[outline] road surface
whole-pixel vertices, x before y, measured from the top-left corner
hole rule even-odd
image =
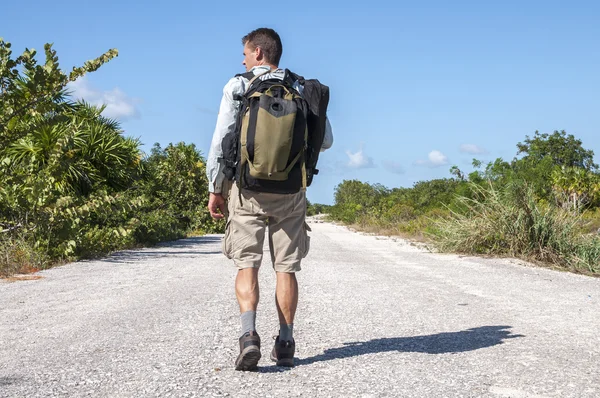
[[[153,248],[120,252],[105,259],[74,263],[40,272],[41,280],[0,282],[0,397],[297,397],[600,397],[600,279],[527,266],[515,261],[428,253],[403,241],[360,234],[332,224],[312,222],[311,251],[299,274],[300,300],[295,327],[297,367],[291,369],[277,368],[268,358],[278,326],[274,303],[274,276],[268,255],[261,271],[261,300],[256,324],[263,343],[259,372],[237,372],[232,368],[238,351],[239,317],[233,286],[236,270],[220,252],[220,235],[173,241]]]

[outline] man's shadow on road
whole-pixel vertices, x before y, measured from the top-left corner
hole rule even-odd
[[[440,333],[432,335],[375,339],[363,342],[352,342],[346,343],[341,347],[326,349],[322,354],[302,359],[295,358],[296,366],[309,365],[313,363],[358,356],[368,354],[394,351],[403,352],[414,352],[432,354],[456,353],[476,350],[501,344],[507,339],[524,337],[524,335],[512,334],[510,326],[483,326],[456,332]],[[268,373],[273,372],[281,372],[287,368],[272,366],[259,368],[260,372]]]
[[[111,255],[101,259],[102,262],[117,263],[131,263],[144,260],[153,261],[159,258],[169,257],[186,258],[196,258],[200,255],[222,254],[221,250],[202,250],[202,245],[217,243],[221,241],[221,236],[202,236],[198,237],[193,237],[171,241],[160,242],[154,246],[149,246],[144,248],[124,250],[112,253]],[[163,248],[172,250],[159,250]],[[182,249],[191,249],[189,250],[180,250]]]

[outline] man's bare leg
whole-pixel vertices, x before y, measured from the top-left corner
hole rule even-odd
[[[241,328],[241,336],[253,331],[256,331],[256,327],[255,323],[256,319],[256,311],[259,299],[258,268],[246,268],[238,271],[235,284],[237,300],[240,308]]]
[[[247,311],[256,311],[259,299],[258,268],[246,268],[238,271],[235,284],[236,294],[241,314]]]
[[[280,325],[279,336],[273,349],[271,355],[271,359],[276,362],[278,366],[283,366],[290,367],[294,366],[295,342],[293,338],[293,324],[298,301],[298,287],[296,278],[294,273],[289,273],[277,272],[276,303]]]
[[[276,303],[279,319],[281,329],[287,324],[291,328],[293,324],[298,301],[298,285],[295,273],[291,273],[277,272],[276,299]],[[291,330],[289,332],[291,336]]]

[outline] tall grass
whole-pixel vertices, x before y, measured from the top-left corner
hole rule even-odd
[[[491,184],[484,187],[473,184],[474,199],[463,197],[457,197],[458,210],[450,211],[450,216],[438,219],[434,223],[433,237],[441,251],[495,255],[506,255],[545,262],[576,271],[582,271],[590,273],[600,272],[600,239],[580,234],[580,215],[568,211],[557,207],[552,204],[537,200],[532,189],[522,182],[498,188]]]

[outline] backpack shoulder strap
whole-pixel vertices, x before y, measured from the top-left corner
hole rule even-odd
[[[249,80],[248,86],[247,87],[245,93],[246,94],[250,91],[253,85],[260,77],[269,73],[273,72],[274,71],[270,69],[256,75],[255,76],[253,72],[248,72],[244,74],[239,75],[244,77]]]
[[[237,74],[233,77],[241,77],[246,79],[249,80],[253,79],[255,76],[253,72],[248,72],[241,74]],[[237,94],[234,95],[234,100],[238,101],[242,101],[243,99],[243,95]]]
[[[240,74],[236,74],[235,77],[242,77],[248,80],[250,80],[255,76],[253,72],[245,72],[247,73]]]
[[[253,84],[259,77],[268,73],[272,72],[271,70],[267,70],[267,71],[260,73],[256,76],[252,71],[241,74],[236,74],[235,77],[242,77],[249,81],[248,85],[243,95],[235,95],[234,98],[235,100],[242,101],[244,95],[248,94]]]

